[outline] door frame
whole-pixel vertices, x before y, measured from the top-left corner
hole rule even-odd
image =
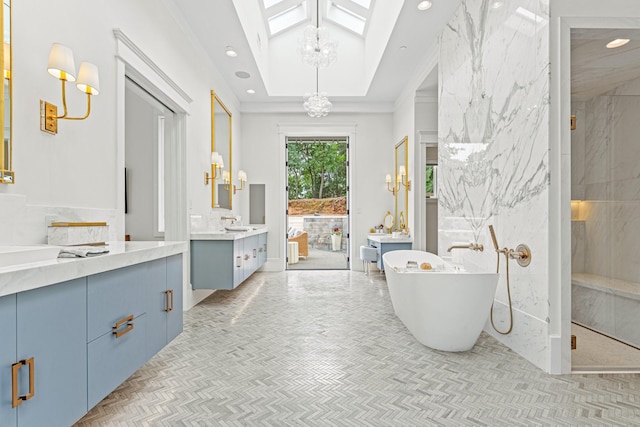
[[[570,33],[572,28],[640,28],[640,18],[635,17],[621,18],[598,16],[563,16],[564,10],[552,11],[552,18],[550,28],[550,139],[550,173],[552,177],[550,181],[549,206],[549,236],[560,236],[560,239],[550,238],[548,258],[549,262],[549,357],[548,372],[552,374],[567,374],[571,372],[571,291],[571,131],[568,122],[571,112],[571,92]],[[583,9],[587,15],[593,13],[587,4]],[[607,13],[613,13],[610,8]]]
[[[285,146],[288,138],[302,138],[320,135],[324,137],[348,137],[348,159],[351,159],[348,168],[348,175],[349,189],[347,199],[347,205],[349,209],[353,204],[353,188],[355,188],[354,178],[357,164],[353,162],[356,143],[356,124],[334,123],[310,123],[278,123],[279,144],[278,185],[280,189],[277,204],[279,210],[278,215],[280,219],[279,224],[280,229],[276,231],[276,236],[286,235],[287,225],[287,218],[285,209],[287,205],[288,195],[286,189],[287,181],[286,164],[286,151]],[[286,240],[278,237],[276,249],[280,259],[280,271],[286,271]],[[350,240],[354,237],[358,224],[356,215],[348,214]],[[352,269],[354,254],[354,245],[349,242],[348,253],[349,261],[347,271]]]
[[[350,253],[351,241],[350,218],[351,217],[349,200],[350,192],[350,177],[349,173],[350,165],[350,155],[349,151],[350,145],[350,141],[348,136],[329,136],[324,136],[302,137],[295,137],[287,136],[285,144],[285,175],[287,179],[285,183],[285,192],[286,196],[285,205],[285,230],[288,230],[289,222],[288,205],[289,199],[288,190],[288,170],[289,150],[288,145],[294,143],[322,143],[326,144],[338,142],[346,144],[346,157],[345,161],[346,173],[346,208],[347,212],[346,243],[346,254],[347,258],[345,267],[337,268],[326,268],[326,270],[350,270],[351,264],[351,258]],[[289,267],[288,258],[288,253],[285,253],[285,270],[299,271],[304,269],[293,268]],[[285,239],[288,243],[288,233],[285,233]]]
[[[165,241],[185,241],[189,239],[188,228],[187,201],[186,152],[186,117],[189,113],[189,106],[192,100],[181,87],[167,75],[132,41],[119,28],[113,31],[116,41],[116,117],[117,138],[116,183],[117,187],[116,196],[118,230],[125,230],[124,207],[125,191],[124,176],[125,158],[125,88],[127,75],[147,91],[175,112],[173,132],[165,135],[165,156],[168,160],[165,165]],[[118,237],[119,241],[124,239],[124,234]]]

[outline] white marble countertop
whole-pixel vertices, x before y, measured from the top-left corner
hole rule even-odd
[[[380,243],[412,243],[413,239],[409,236],[403,235],[396,237],[394,237],[390,234],[381,234],[369,234],[368,237],[369,240]]]
[[[267,227],[256,227],[256,229],[248,231],[232,231],[204,232],[193,232],[189,235],[191,240],[236,240],[248,237],[255,235],[262,234],[267,232]]]
[[[85,258],[57,258],[52,260],[4,267],[0,268],[0,297],[83,277],[140,263],[170,256],[188,251],[188,242],[141,241],[125,242],[108,242],[109,253]]]

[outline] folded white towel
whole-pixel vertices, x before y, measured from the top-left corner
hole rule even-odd
[[[103,246],[72,246],[68,247],[62,247],[58,256],[58,258],[67,258],[90,257],[110,252],[109,249]]]

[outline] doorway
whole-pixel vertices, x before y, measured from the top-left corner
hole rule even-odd
[[[637,219],[637,210],[640,205],[640,149],[637,143],[637,124],[640,119],[640,57],[633,46],[606,47],[610,41],[640,37],[640,30],[573,28],[571,32],[571,211],[571,334],[575,337],[576,349],[572,351],[572,371],[640,371],[640,334],[636,326],[640,320],[640,266],[635,259],[640,235],[640,223]]]
[[[125,83],[125,234],[129,240],[165,240],[165,150],[169,135],[174,134],[175,113],[169,108],[132,79],[127,77]]]
[[[349,182],[348,137],[305,137],[305,138],[286,138],[286,160],[285,164],[287,180],[286,189],[287,196],[286,219],[286,264],[288,270],[349,269],[349,215],[348,200]]]

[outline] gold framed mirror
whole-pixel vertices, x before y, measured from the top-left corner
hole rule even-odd
[[[13,184],[15,181],[15,175],[13,170],[12,157],[13,152],[12,141],[12,101],[12,93],[11,58],[12,54],[11,43],[11,0],[4,0],[2,9],[0,9],[0,22],[2,26],[3,42],[3,55],[0,55],[0,65],[2,66],[4,77],[4,87],[0,94],[0,126],[3,130],[3,140],[0,146],[0,183],[7,184]]]
[[[411,183],[409,179],[408,156],[408,136],[405,136],[400,142],[395,145],[395,175],[397,191],[395,193],[395,231],[402,231],[407,228],[408,220],[408,193]]]
[[[231,177],[232,165],[232,115],[229,110],[216,94],[214,90],[211,90],[211,153],[217,152],[222,159],[225,170],[228,170]],[[232,200],[233,192],[224,189],[224,184],[218,184],[217,189],[217,193],[218,199],[216,199],[216,186],[215,181],[212,184],[212,208],[218,207],[232,209]],[[211,172],[212,176],[216,176],[215,166],[211,165]],[[218,171],[218,179],[222,182],[222,171]]]

